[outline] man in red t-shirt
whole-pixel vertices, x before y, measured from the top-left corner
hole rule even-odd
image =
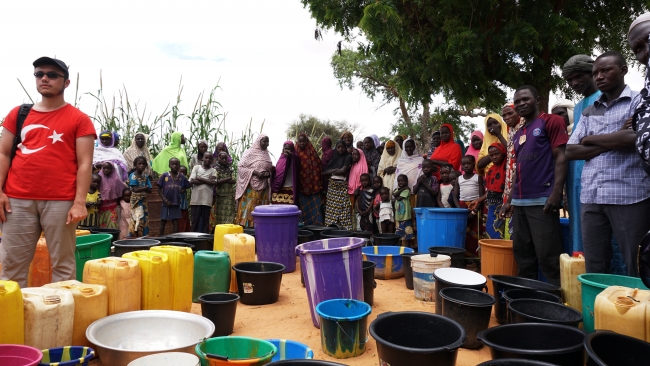
[[[87,192],[91,181],[93,152],[96,133],[90,117],[64,101],[64,91],[70,84],[68,68],[63,61],[47,57],[41,57],[34,62],[37,92],[42,95],[42,100],[34,105],[25,120],[20,132],[21,142],[17,145],[16,154],[12,161],[10,157],[15,134],[19,107],[14,108],[6,117],[0,143],[0,222],[4,222],[2,232],[2,243],[0,247],[0,261],[2,265],[0,279],[16,281],[22,287],[27,287],[28,272],[40,234],[44,232],[51,259],[53,282],[75,279],[76,270],[75,263],[75,225],[87,216],[85,204]]]

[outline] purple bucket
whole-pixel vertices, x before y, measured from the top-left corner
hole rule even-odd
[[[296,205],[261,205],[256,207],[252,213],[255,226],[255,235],[257,250],[257,256],[259,261],[273,262],[283,264],[286,268],[284,273],[294,272],[296,268],[295,248],[298,243],[298,226],[301,212]]]
[[[320,320],[315,307],[323,301],[334,299],[353,299],[363,301],[362,247],[364,242],[364,238],[353,238],[337,238],[312,241],[297,246],[296,251],[300,256],[301,266],[304,277],[313,325],[320,329]]]

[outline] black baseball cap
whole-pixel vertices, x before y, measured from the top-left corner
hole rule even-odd
[[[39,58],[33,62],[33,67],[37,67],[45,65],[50,65],[59,67],[64,73],[65,80],[69,78],[69,74],[68,67],[64,62],[58,59],[48,57],[44,56]]]

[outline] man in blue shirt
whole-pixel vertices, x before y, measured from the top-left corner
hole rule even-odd
[[[650,178],[643,171],[642,162],[634,150],[636,134],[624,122],[633,115],[640,100],[640,94],[631,90],[625,83],[624,78],[628,70],[624,57],[619,52],[609,51],[599,55],[594,64],[592,74],[595,84],[602,94],[595,102],[583,111],[580,124],[574,130],[566,149],[566,155],[569,160],[586,160],[582,174],[581,194],[582,232],[587,273],[609,273],[612,254],[611,238],[613,233],[618,240],[620,249],[627,266],[628,276],[638,276],[637,258],[639,245],[644,235],[650,228]]]

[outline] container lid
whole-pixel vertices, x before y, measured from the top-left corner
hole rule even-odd
[[[254,216],[271,216],[269,217],[278,216],[297,216],[301,214],[301,212],[296,205],[279,205],[262,205],[256,206],[252,214]]]
[[[476,272],[464,269],[456,268],[441,268],[434,271],[434,275],[438,278],[445,281],[453,284],[466,285],[480,285],[486,283],[487,281],[486,277]],[[412,262],[414,259],[412,257]]]
[[[447,261],[451,261],[451,257],[446,255],[439,255],[435,257],[431,257],[430,254],[418,254],[420,255],[415,255],[411,257],[411,262],[430,263],[438,263]]]

